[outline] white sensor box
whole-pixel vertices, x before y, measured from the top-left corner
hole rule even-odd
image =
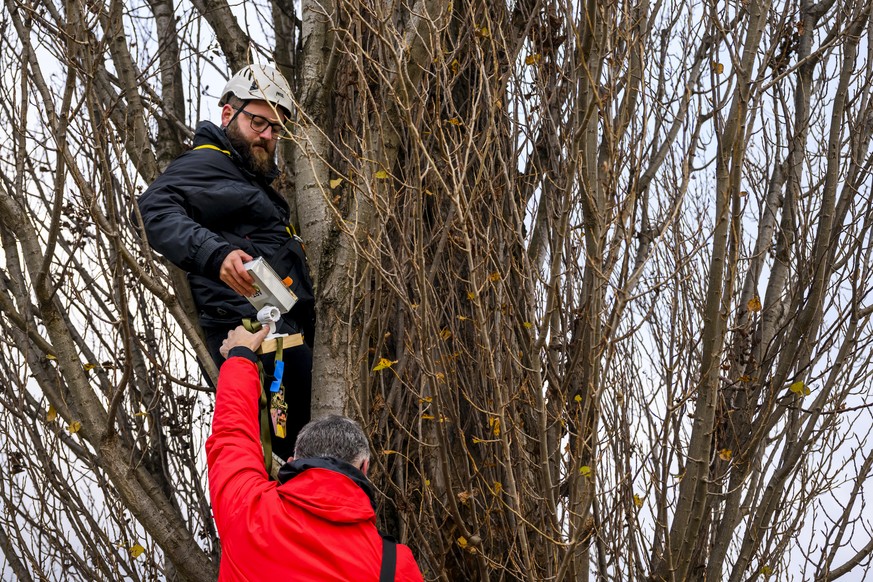
[[[267,306],[278,308],[282,313],[288,312],[298,300],[295,294],[285,286],[283,282],[263,257],[259,257],[243,265],[254,280],[255,294],[247,298],[258,311]]]

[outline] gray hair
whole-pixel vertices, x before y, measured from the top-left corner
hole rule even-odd
[[[316,457],[332,457],[349,463],[356,466],[370,458],[369,444],[366,436],[358,423],[347,417],[336,415],[329,415],[310,422],[301,429],[297,437],[294,455],[296,459]]]

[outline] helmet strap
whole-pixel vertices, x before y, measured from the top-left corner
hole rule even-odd
[[[226,129],[232,123],[251,101],[252,100],[242,100],[242,105],[238,108],[234,108],[235,110],[234,114],[228,122],[227,124],[222,127],[222,129]]]

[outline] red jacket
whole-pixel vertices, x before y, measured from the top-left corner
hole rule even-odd
[[[306,459],[284,466],[280,476],[281,484],[268,479],[264,466],[258,423],[259,372],[255,364],[244,357],[232,357],[222,366],[219,378],[212,432],[206,443],[210,495],[215,519],[222,546],[219,581],[363,581],[378,581],[382,558],[382,539],[377,529],[369,482],[352,465],[331,459]],[[397,544],[396,581],[423,581],[422,576],[408,546]]]

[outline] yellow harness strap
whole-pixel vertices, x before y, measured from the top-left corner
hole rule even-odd
[[[231,155],[229,151],[220,148],[214,145],[210,144],[203,144],[192,149],[196,150],[205,149],[210,149],[218,151],[224,154],[229,156]]]

